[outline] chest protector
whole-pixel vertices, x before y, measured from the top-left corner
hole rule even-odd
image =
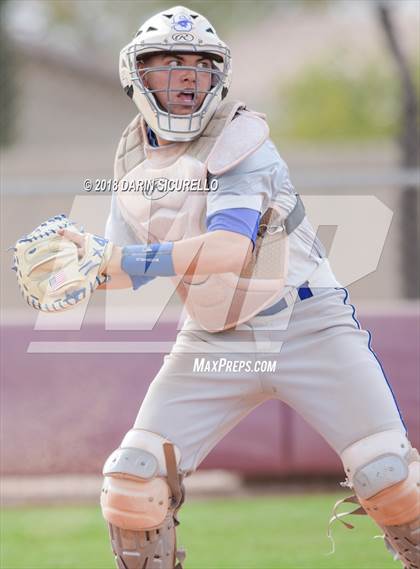
[[[173,143],[155,148],[148,144],[145,121],[138,115],[124,132],[117,151],[115,167],[115,179],[119,181],[118,202],[122,216],[142,243],[176,241],[206,233],[206,211],[207,191],[193,191],[198,180],[200,189],[207,188],[207,174],[220,176],[235,167],[262,145],[269,135],[268,126],[260,114],[245,109],[243,102],[229,101],[220,106],[200,137],[190,142]],[[280,298],[283,292],[287,270],[288,252],[285,217],[277,205],[271,204],[261,218],[256,245],[251,259],[240,274],[228,273],[174,277],[180,295],[190,316],[206,331],[215,332],[231,328],[247,320]],[[186,180],[190,182],[190,191],[181,191]]]

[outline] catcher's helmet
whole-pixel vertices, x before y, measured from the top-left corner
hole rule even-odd
[[[218,36],[210,22],[200,14],[181,6],[177,6],[155,15],[143,24],[132,41],[121,50],[119,68],[121,84],[126,92],[133,100],[149,126],[162,138],[173,141],[189,141],[200,135],[211,118],[220,102],[226,95],[230,84],[231,74],[231,60],[229,48]],[[145,84],[143,77],[148,68],[139,69],[139,62],[147,55],[166,52],[197,54],[205,53],[212,61],[212,67],[205,72],[212,74],[211,84],[200,107],[184,115],[175,114],[159,105],[154,94]],[[168,83],[166,91],[170,92],[170,80],[172,67],[159,67],[159,71],[168,69]],[[177,70],[192,68],[178,65]]]

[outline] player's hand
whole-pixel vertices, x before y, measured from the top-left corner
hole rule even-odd
[[[85,254],[85,239],[83,234],[77,233],[73,231],[65,229],[58,230],[58,234],[72,242],[75,243],[78,249],[78,259],[82,258]]]
[[[122,251],[121,247],[113,246],[112,253],[108,263],[103,267],[102,273],[110,275],[116,277],[121,273],[121,257]],[[78,250],[78,258],[81,259],[85,254],[85,235],[67,229],[63,229],[58,231],[59,234],[66,239],[72,242],[77,246]]]

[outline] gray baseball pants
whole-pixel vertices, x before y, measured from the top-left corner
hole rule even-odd
[[[405,434],[405,428],[392,392],[376,357],[370,348],[370,334],[359,327],[345,289],[312,289],[313,296],[296,302],[284,310],[269,316],[257,316],[233,330],[214,334],[199,329],[194,320],[188,319],[180,332],[170,354],[165,356],[163,366],[151,384],[133,427],[155,432],[172,441],[181,451],[180,470],[185,473],[194,471],[219,440],[254,408],[272,398],[279,398],[297,411],[330,445],[339,454],[348,446],[360,439],[387,429],[399,429]],[[265,364],[271,368],[262,372]]]

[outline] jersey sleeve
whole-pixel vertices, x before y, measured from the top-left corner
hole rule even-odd
[[[209,175],[209,187],[216,188],[209,192],[207,199],[207,218],[218,211],[234,208],[246,208],[259,211],[261,213],[265,212],[271,201],[275,201],[286,211],[290,211],[294,206],[296,199],[286,163],[280,156],[271,140],[267,140],[264,144],[233,169],[220,176]]]
[[[207,231],[210,232],[218,230],[222,230],[229,231],[243,235],[249,238],[255,247],[255,242],[259,225],[260,211],[247,208],[230,208],[228,209],[220,210],[207,217]]]
[[[267,152],[265,144],[234,168],[221,176],[209,175],[209,186],[216,189],[209,192],[207,199],[207,216],[210,216],[216,212],[222,210],[234,208],[246,208],[254,210],[261,211],[264,199],[268,198],[270,194],[270,175],[273,164],[273,159],[270,152]]]

